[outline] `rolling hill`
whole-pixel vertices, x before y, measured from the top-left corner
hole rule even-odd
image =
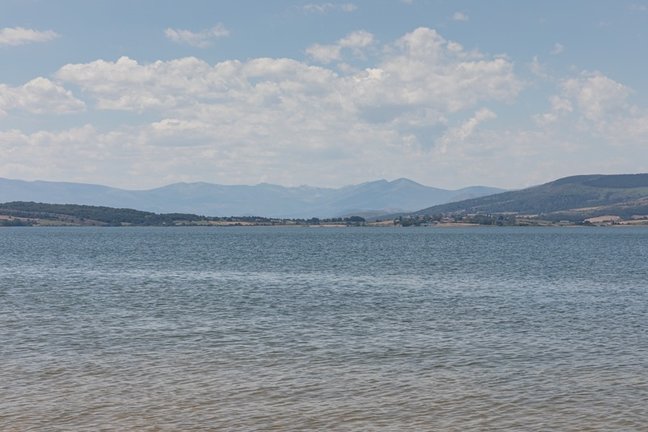
[[[571,220],[579,220],[604,215],[615,215],[627,218],[637,215],[648,215],[648,174],[620,174],[618,175],[581,175],[562,178],[545,184],[515,191],[510,191],[497,194],[424,208],[410,214],[413,216],[443,214],[510,214],[534,216],[552,220],[560,219]]]

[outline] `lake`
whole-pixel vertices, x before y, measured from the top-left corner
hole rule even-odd
[[[648,229],[636,228],[209,228],[0,228],[0,431],[55,430],[241,430],[368,430],[423,431],[648,430]]]

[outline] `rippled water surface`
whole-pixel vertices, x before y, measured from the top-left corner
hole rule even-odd
[[[67,430],[412,430],[480,431],[485,430],[648,430],[648,229],[411,229],[199,228],[0,228],[0,431]]]

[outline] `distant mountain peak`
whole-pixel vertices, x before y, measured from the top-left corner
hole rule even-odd
[[[158,213],[190,213],[211,216],[234,216],[251,215],[269,217],[305,218],[316,217],[338,217],[351,213],[386,214],[400,208],[405,212],[432,205],[450,202],[466,196],[465,192],[460,192],[424,186],[405,177],[390,181],[384,179],[338,188],[320,188],[309,186],[286,187],[268,183],[253,185],[224,185],[202,182],[181,182],[147,190],[127,190],[88,184],[52,182],[32,182],[0,179],[0,202],[25,201],[101,206],[120,208],[129,208]],[[482,196],[494,190],[476,192],[472,196]]]
[[[423,186],[423,185],[412,180],[405,178],[399,178],[390,182],[390,183],[395,184],[406,184],[410,185]]]

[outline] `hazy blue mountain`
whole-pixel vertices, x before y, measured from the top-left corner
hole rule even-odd
[[[73,204],[129,208],[160,213],[180,212],[212,216],[240,216],[251,215],[271,217],[307,218],[314,217],[336,217],[354,214],[382,214],[413,211],[423,207],[501,192],[501,189],[478,186],[455,190],[448,190],[430,187],[405,179],[391,181],[381,180],[334,189],[305,186],[295,187],[286,187],[264,183],[252,186],[242,185],[221,185],[206,183],[179,183],[148,190],[125,190],[98,185],[58,182],[10,180],[0,178],[0,202],[29,201],[48,203]]]
[[[412,213],[416,215],[428,215],[450,213],[509,213],[554,216],[561,218],[575,218],[579,219],[602,215],[617,215],[626,217],[634,215],[648,214],[648,174],[635,174],[601,175],[596,174],[566,177],[541,185],[515,191],[510,191],[472,199],[432,206]]]

